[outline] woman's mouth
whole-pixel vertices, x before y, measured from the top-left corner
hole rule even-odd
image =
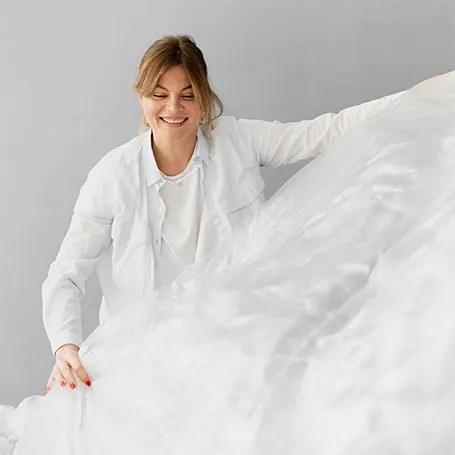
[[[160,117],[161,120],[169,126],[176,127],[183,125],[188,119],[189,118],[177,119],[173,119]]]

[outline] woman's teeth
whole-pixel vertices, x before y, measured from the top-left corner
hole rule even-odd
[[[186,118],[181,120],[173,120],[161,118],[165,123],[174,124],[180,124],[184,123],[187,119]]]

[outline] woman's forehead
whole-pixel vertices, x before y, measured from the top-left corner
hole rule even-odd
[[[182,65],[178,65],[170,68],[161,75],[158,80],[156,84],[166,89],[185,88],[191,88],[191,83],[189,79],[188,75],[186,71]]]

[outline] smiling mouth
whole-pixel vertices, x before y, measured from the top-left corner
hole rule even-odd
[[[185,120],[175,121],[168,121],[162,117],[159,118],[165,123],[169,125],[174,125],[179,126],[177,125],[182,125],[189,119],[187,118],[183,119]]]

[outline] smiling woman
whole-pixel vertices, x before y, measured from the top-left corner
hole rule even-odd
[[[152,146],[158,165],[166,174],[171,175],[179,174],[186,168],[196,144],[198,126],[201,121],[201,109],[199,103],[195,98],[193,87],[190,82],[188,74],[183,65],[179,64],[168,69],[158,80],[156,87],[152,92],[151,96],[145,96],[139,95],[139,99],[142,109],[144,118],[153,131]]]
[[[43,286],[43,322],[56,360],[45,389],[48,393],[20,444],[19,455],[65,453],[63,447],[87,445],[79,453],[151,453],[176,453],[180,451],[166,439],[188,438],[189,453],[246,453],[236,443],[247,444],[264,417],[263,438],[270,434],[275,443],[282,444],[281,429],[296,428],[291,416],[275,434],[266,430],[276,417],[263,392],[273,390],[267,368],[281,362],[281,346],[299,346],[289,336],[298,332],[300,339],[308,338],[319,307],[307,310],[309,300],[329,302],[320,291],[327,288],[330,296],[341,296],[329,305],[342,305],[345,295],[366,277],[365,272],[375,260],[376,249],[364,249],[354,238],[370,231],[360,224],[368,203],[363,198],[372,191],[394,220],[394,201],[387,205],[390,187],[398,178],[393,195],[399,195],[414,174],[402,170],[398,154],[396,167],[378,166],[378,171],[359,174],[359,166],[374,161],[384,147],[394,147],[400,141],[412,141],[421,115],[426,121],[427,103],[416,109],[411,95],[395,117],[388,117],[407,95],[402,92],[310,120],[285,123],[222,116],[224,106],[211,87],[203,54],[190,36],[167,36],[154,43],[143,55],[134,87],[142,112],[141,134],[108,152],[90,171],[76,201],[70,226]],[[318,173],[300,173],[299,185],[289,187],[266,209],[260,165],[274,167],[321,156]],[[96,267],[103,295],[99,328],[85,345],[82,338],[81,305],[87,280]],[[336,263],[338,246],[353,238],[343,251],[352,260],[351,248],[358,246],[361,263],[358,268],[343,264],[332,273],[330,266]],[[348,142],[375,121],[385,140],[371,149],[366,141]],[[14,445],[20,431],[17,418],[0,420],[0,432]],[[335,200],[347,213],[335,211],[307,241],[313,223],[329,210]],[[209,277],[214,266],[221,265],[212,285],[187,278],[203,272]],[[277,385],[278,404],[296,401],[285,393],[293,388]],[[344,206],[336,191],[350,194],[356,213]],[[403,137],[389,124],[394,135],[388,135],[387,118],[403,126]],[[371,241],[382,219],[381,203],[371,228]],[[449,120],[450,106],[436,112],[434,117]],[[325,247],[329,248],[323,269],[317,267]],[[68,420],[59,419],[55,409],[66,408]],[[131,408],[142,417],[130,427]],[[234,433],[216,434],[225,422]],[[200,292],[196,297],[182,292],[187,286]],[[267,222],[251,230],[261,213]],[[181,321],[178,302],[189,310]],[[405,124],[415,113],[417,119],[409,130]],[[370,176],[366,181],[349,180],[354,175]],[[229,321],[227,315],[254,315]],[[124,439],[120,436],[122,425],[129,425]],[[280,448],[272,453],[300,453]],[[331,159],[346,137],[346,146]],[[146,302],[139,311],[133,311],[137,302]],[[368,188],[356,200],[357,188]],[[321,287],[311,282],[313,275],[322,282]],[[335,277],[332,288],[323,282]],[[444,132],[427,130],[437,138]],[[370,137],[377,137],[376,130],[369,128]],[[345,175],[345,187],[336,183]],[[50,422],[49,427],[40,428],[40,422]],[[247,243],[239,241],[252,232]]]
[[[203,55],[191,37],[185,36],[173,37],[169,36],[156,41],[145,53],[141,61],[138,76],[132,90],[137,91],[142,110],[142,128],[152,128],[152,148],[159,168],[169,175],[178,175],[187,167],[196,144],[198,126],[201,125],[203,134],[209,135],[213,128],[216,107],[219,111],[218,118],[223,112],[223,104],[210,86],[207,68]]]
[[[197,46],[193,38],[189,36],[167,36],[158,40],[147,49],[140,63],[139,70],[133,90],[138,93],[140,99],[157,100],[177,97],[174,101],[181,98],[185,101],[197,101],[192,114],[200,117],[197,123],[201,121],[202,130],[207,137],[213,129],[213,120],[222,115],[224,108],[223,103],[212,89],[210,84],[206,62],[201,51]],[[142,129],[146,129],[152,126],[152,116],[148,116],[148,110],[143,108]],[[214,115],[217,107],[219,111],[218,115]]]
[[[278,166],[314,157],[337,144],[345,135],[390,108],[401,93],[389,96],[346,109],[338,114],[324,114],[313,120],[290,123],[269,122],[222,117],[223,104],[211,87],[205,58],[191,36],[164,36],[149,47],[141,60],[133,90],[137,93],[142,111],[141,134],[107,154],[90,172],[77,200],[69,229],[43,287],[43,320],[56,360],[45,390],[50,389],[54,382],[63,386],[76,387],[77,377],[89,386],[91,379],[77,355],[82,339],[80,304],[87,279],[96,266],[103,294],[100,323],[127,306],[129,302],[173,281],[191,264],[204,258],[235,228],[247,227],[264,202],[264,182],[259,172],[259,166]]]

